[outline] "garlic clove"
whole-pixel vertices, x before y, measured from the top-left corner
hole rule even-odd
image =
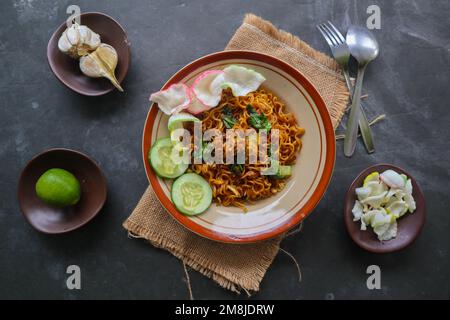
[[[83,74],[84,74],[89,77],[96,78],[103,77],[102,72],[101,67],[98,61],[94,56],[93,54],[89,54],[80,58],[80,68]]]
[[[95,51],[97,55],[106,65],[109,69],[113,70],[116,68],[118,60],[118,56],[116,51],[111,45],[105,44],[101,44],[97,49],[96,51]]]
[[[90,39],[90,33],[91,33],[89,28],[83,25],[80,25],[78,29],[78,33],[80,37],[80,41],[83,43],[85,43],[89,41]]]
[[[82,25],[79,28],[79,32],[81,39],[81,41],[91,49],[94,50],[101,44],[100,35],[94,32],[86,26]]]
[[[67,37],[67,31],[64,31],[61,37],[59,38],[58,43],[58,47],[60,51],[64,52],[68,52],[72,46],[72,45],[69,41]]]
[[[68,40],[71,45],[77,45],[80,41],[80,37],[78,29],[78,25],[75,24],[66,30],[66,36]]]
[[[118,60],[118,56],[116,51],[111,45],[101,43],[95,51],[91,53],[80,58],[80,68],[83,73],[88,76],[93,78],[104,77],[110,80],[113,85],[120,91],[123,92],[123,90],[116,78],[114,73],[117,65]]]
[[[100,44],[100,45],[95,52],[101,61],[102,61],[106,68],[103,68],[103,76],[109,79],[118,90],[123,92],[122,88],[118,82],[115,76],[115,69],[117,65],[118,61],[118,55],[115,49],[111,46],[107,44]]]
[[[75,23],[65,30],[58,41],[58,47],[60,51],[67,54],[73,58],[77,59],[95,50],[101,43],[100,39],[100,35],[94,32],[87,26],[81,25]]]

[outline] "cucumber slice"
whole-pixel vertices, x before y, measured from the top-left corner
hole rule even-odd
[[[199,119],[189,113],[181,112],[177,114],[174,114],[169,118],[168,123],[168,129],[170,133],[171,142],[175,144],[179,142],[179,138],[175,137],[174,133],[176,129],[182,129],[183,127],[183,122],[200,122],[200,119]]]
[[[288,177],[292,175],[292,166],[288,165],[280,165],[279,162],[276,161],[272,163],[272,167],[276,170],[275,172],[277,173],[273,174],[273,173],[268,174],[268,176],[274,179],[283,179]],[[269,170],[268,168],[264,170]]]
[[[274,176],[277,178],[284,178],[288,177],[292,175],[292,166],[284,165],[280,165],[278,169],[278,171],[276,175]]]
[[[175,180],[172,186],[171,194],[172,200],[177,209],[183,214],[191,216],[200,214],[208,209],[212,202],[212,190],[208,182],[204,178],[197,174],[193,173],[186,173]]]
[[[292,174],[292,166],[281,166],[278,168],[277,177],[282,178],[290,177]]]
[[[182,112],[181,112],[177,114],[174,114],[169,118],[168,123],[168,128],[169,132],[170,132],[176,129],[184,127],[182,125],[183,122],[200,122],[200,119],[188,113]]]
[[[170,138],[163,138],[156,141],[152,147],[150,151],[148,156],[150,164],[158,176],[165,178],[175,178],[180,176],[186,171],[188,167],[188,163],[175,163],[171,157],[174,146]]]

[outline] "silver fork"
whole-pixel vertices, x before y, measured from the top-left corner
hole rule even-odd
[[[335,26],[329,21],[328,22],[316,26],[327,42],[331,50],[333,57],[343,70],[345,81],[350,93],[350,101],[352,97],[354,88],[350,80],[348,68],[348,64],[350,57],[350,51],[343,36]],[[368,153],[373,153],[375,149],[369,124],[361,103],[361,116],[359,119],[359,125],[364,144]]]

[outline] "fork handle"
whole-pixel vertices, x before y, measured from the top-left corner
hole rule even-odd
[[[363,79],[366,66],[367,65],[363,65],[358,68],[357,80],[353,96],[351,108],[349,117],[347,123],[347,127],[344,142],[344,155],[350,158],[353,154],[356,146],[358,128],[358,124],[360,116],[360,101]]]
[[[361,115],[359,118],[359,126],[365,147],[367,151],[369,154],[374,152],[374,145],[371,131],[362,103],[360,103],[360,111]],[[347,86],[349,90],[350,98],[350,102],[352,102],[352,98],[354,89],[352,83],[351,83],[349,74],[348,70],[343,70],[344,76]]]

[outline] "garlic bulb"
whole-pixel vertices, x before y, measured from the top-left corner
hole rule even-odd
[[[90,28],[84,25],[80,25],[75,22],[73,25],[65,30],[61,36],[58,42],[58,46],[59,50],[63,52],[76,59],[89,53],[95,50],[101,43],[100,39],[100,35],[91,30]]]
[[[116,50],[111,46],[107,44],[101,43],[96,50],[91,53],[80,58],[80,68],[83,73],[88,76],[95,78],[104,77],[110,80],[112,83],[118,90],[123,92],[123,90],[116,78],[114,73],[117,65],[118,60],[118,56]]]

